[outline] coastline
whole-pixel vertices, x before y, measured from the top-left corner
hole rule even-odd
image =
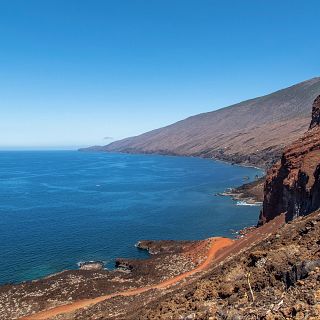
[[[33,303],[37,305],[31,311],[36,314],[44,309],[68,310],[64,306],[70,305],[71,311],[81,301],[90,301],[90,304],[102,301],[111,298],[121,296],[121,292],[129,292],[133,294],[147,292],[169,286],[178,286],[180,281],[186,277],[192,276],[201,271],[206,271],[201,265],[209,266],[209,249],[212,238],[202,240],[190,241],[158,240],[160,241],[142,240],[135,245],[140,250],[147,250],[150,256],[145,260],[121,258],[116,258],[116,269],[111,271],[103,269],[101,261],[88,261],[82,263],[83,268],[76,270],[67,270],[36,280],[13,285],[0,286],[0,291],[13,290],[21,296],[31,296]],[[236,244],[255,233],[256,227],[248,226],[240,230],[236,230],[234,239],[226,238],[228,242]],[[64,292],[56,296],[49,306],[46,302],[47,294],[50,296],[57,286],[64,288]],[[230,192],[223,195],[243,200],[244,195],[237,190],[243,186],[232,188]],[[29,310],[22,307],[16,312],[20,312],[18,318],[26,316],[26,319],[33,319],[33,315],[28,318]],[[227,257],[230,251],[220,247],[219,257]],[[35,297],[36,292],[46,292],[40,297]],[[43,309],[42,305],[48,305]],[[220,161],[229,164],[227,161]],[[211,254],[210,259],[214,259]],[[13,302],[17,300],[14,297]],[[215,161],[221,160],[211,159]],[[77,284],[81,283],[81,287]]]
[[[103,146],[92,146],[94,147],[80,148],[75,151],[89,153],[95,152],[98,153],[120,154],[137,155],[144,155],[165,156],[178,157],[193,158],[197,158],[202,159],[211,160],[224,163],[229,165],[250,168],[252,168],[263,171],[264,176],[268,167],[267,162],[261,162],[261,165],[254,164],[247,161],[236,160],[232,157],[228,158],[229,157],[220,158],[215,156],[193,155],[183,154],[179,154],[171,152],[146,152],[130,150],[126,151],[113,151],[105,150]]]
[[[250,176],[251,181],[256,173],[256,170],[246,169],[242,170],[235,167],[233,169],[230,164],[225,161],[213,159],[205,159],[197,157],[189,162],[186,156],[184,161],[182,159],[182,163],[191,163],[195,171],[196,168],[204,166],[206,172],[210,171],[210,168],[212,168],[213,175],[205,175],[201,181],[208,183],[209,187],[204,191],[206,194],[206,206],[208,204],[212,209],[213,214],[215,214],[214,207],[216,202],[225,202],[225,200],[212,200],[212,195],[214,192],[223,191],[227,187],[243,183],[242,177]],[[70,255],[70,263],[65,264],[60,268],[52,268],[47,272],[41,272],[42,261],[45,261],[46,257],[40,259],[28,270],[24,267],[21,268],[23,273],[25,271],[26,277],[15,277],[15,273],[11,273],[11,277],[4,278],[7,274],[3,272],[4,280],[1,285],[8,283],[19,283],[25,281],[30,281],[42,278],[43,277],[49,276],[53,273],[60,272],[64,270],[77,270],[77,263],[82,261],[85,262],[91,260],[104,260],[107,264],[108,268],[112,269],[114,265],[113,263],[115,258],[119,256],[132,257],[139,257],[144,258],[143,253],[138,253],[137,255],[134,249],[128,249],[129,254],[116,253],[116,250],[112,251],[109,255],[98,254],[94,255],[87,254],[79,255],[74,258]],[[224,219],[224,224],[223,233],[219,233],[219,228],[215,228],[215,222],[210,222],[208,220],[214,221],[214,216],[209,216],[206,221],[210,223],[210,227],[199,228],[199,231],[196,236],[188,236],[187,232],[177,237],[171,233],[168,236],[165,229],[159,236],[154,237],[157,239],[203,239],[212,235],[232,236],[229,232],[230,229],[237,229],[237,226],[232,224],[226,223]],[[216,188],[215,178],[216,173],[215,168],[224,168],[222,174],[224,179],[224,173],[226,176],[226,182],[222,184],[220,188]],[[128,248],[132,248],[132,244],[142,238],[152,239],[152,234],[141,232],[138,237],[131,240],[122,239],[125,241]],[[192,206],[190,210],[192,210],[189,221],[192,221],[193,212],[196,213],[198,206],[193,207],[193,203],[197,200],[198,195],[194,195],[196,196],[190,200],[187,205]],[[248,221],[239,215],[238,220],[244,222],[239,226],[242,227],[254,224],[251,217]],[[86,160],[92,156],[87,157],[83,155],[77,155],[75,150],[71,155],[71,152],[66,152],[66,157],[71,157],[75,153],[77,157]],[[159,159],[154,161],[161,163],[164,162],[167,167],[171,163],[176,163],[180,164],[180,160],[176,161],[172,159],[168,163]],[[99,195],[103,188],[96,188],[94,182],[93,190]],[[44,155],[42,153],[41,157],[48,158],[52,158],[52,154]],[[143,157],[138,157],[134,162],[143,161]],[[45,189],[47,184],[51,187],[50,179],[45,184]],[[179,195],[179,197],[183,201],[184,194]],[[81,198],[85,199],[86,194],[81,194]],[[62,157],[61,152],[58,152],[59,159]],[[36,153],[34,157],[37,158],[40,156]],[[99,158],[99,154],[92,158]],[[88,193],[88,198],[93,196],[89,193]],[[235,206],[231,210],[236,212]],[[255,220],[255,213],[251,216]],[[192,185],[192,180],[188,180]],[[70,185],[70,190],[74,187]],[[37,271],[38,265],[40,272]],[[236,179],[232,178],[236,176],[238,177]],[[69,181],[66,181],[69,187]],[[178,159],[182,157],[174,157]],[[232,205],[230,201],[228,205]],[[252,212],[256,212],[254,208]],[[205,232],[201,232],[204,228]],[[60,250],[64,250],[62,246]],[[171,211],[172,215],[175,212]],[[226,166],[222,165],[224,162]],[[51,183],[54,187],[55,184]],[[243,208],[239,209],[243,211]],[[212,184],[213,188],[210,187]],[[207,160],[203,162],[202,160]],[[58,190],[58,188],[54,190]],[[147,255],[145,255],[146,259]]]
[[[87,307],[92,308],[90,312],[95,312],[95,305],[100,308],[102,302],[114,307],[118,310],[116,314],[124,308],[123,304],[118,302],[123,300],[130,301],[134,300],[134,308],[141,304],[142,294],[149,301],[161,298],[167,289],[170,291],[184,287],[188,278],[189,284],[195,283],[200,280],[210,272],[220,267],[222,262],[238,257],[243,250],[250,250],[257,242],[262,241],[281,227],[284,223],[283,217],[280,217],[258,229],[256,228],[248,231],[238,239],[233,241],[228,238],[214,237],[191,244],[184,243],[183,246],[188,245],[188,249],[179,253],[185,255],[190,260],[191,256],[199,257],[199,253],[202,252],[201,258],[193,268],[178,273],[151,283],[147,281],[141,282],[133,285],[131,281],[128,288],[128,283],[120,289],[110,285],[104,289],[103,293],[96,292],[92,295],[86,290],[82,296],[75,296],[74,286],[70,283],[66,286],[65,282],[61,285],[68,289],[67,295],[68,299],[57,300],[52,304],[46,303],[47,307],[43,307],[43,296],[34,296],[33,292],[23,292],[33,297],[33,301],[37,302],[33,308],[32,312],[18,309],[19,315],[15,318],[26,320],[45,319],[56,316],[61,315],[69,316],[74,313],[83,312],[82,316],[86,317]],[[130,273],[118,273],[117,280],[121,279],[119,283],[125,283],[124,279],[130,278]],[[163,264],[164,255],[159,253],[159,261]],[[56,287],[55,279],[51,279],[50,284]],[[21,294],[21,288],[15,288],[15,292]],[[81,286],[86,286],[82,275]],[[46,294],[50,294],[51,289],[46,287]],[[114,304],[113,298],[117,298],[118,303]],[[77,278],[73,274],[73,284]],[[48,283],[42,283],[42,285],[48,286]],[[38,292],[39,288],[32,288]],[[165,270],[171,270],[167,266]],[[63,277],[60,281],[66,281]],[[93,274],[96,278],[98,273]],[[223,287],[221,292],[225,292]],[[171,262],[172,256],[169,257]],[[150,272],[149,267],[147,272]]]
[[[43,305],[47,305],[51,308],[67,303],[79,300],[96,298],[105,295],[118,295],[118,292],[152,286],[156,286],[160,283],[165,283],[177,277],[195,270],[207,260],[210,247],[214,238],[209,239],[193,241],[145,241],[141,241],[140,249],[147,250],[153,247],[153,253],[147,260],[117,258],[117,263],[119,268],[111,271],[107,270],[92,268],[87,269],[67,270],[36,280],[24,282],[17,284],[9,284],[0,286],[0,301],[4,302],[2,308],[0,305],[0,320],[2,314],[11,310],[15,310],[15,319],[19,319],[24,316],[30,313],[30,302],[22,297],[29,297],[32,301],[33,307],[32,311],[37,312],[43,309]],[[21,304],[18,309],[14,309],[18,300]],[[57,294],[57,287],[61,288]],[[38,295],[39,291],[43,294]],[[54,300],[50,300],[54,296]]]
[[[200,158],[198,159],[210,160],[223,163],[228,165],[255,169],[261,171],[262,175],[258,177],[255,181],[244,183],[237,187],[229,187],[224,191],[215,195],[222,196],[229,196],[235,201],[242,201],[248,205],[261,205],[263,201],[263,190],[258,193],[253,191],[256,183],[264,184],[267,172],[267,168],[266,163],[260,167],[256,165],[252,164],[248,164],[248,162],[234,162],[234,160],[221,159],[216,157],[208,157],[192,155],[183,155],[171,153],[158,153],[154,152],[146,153],[140,152],[112,151],[104,150],[103,147],[98,146],[83,148],[76,150],[79,152],[93,152],[102,153],[117,154],[140,155],[149,155],[171,157]]]
[[[171,157],[200,158],[198,159],[210,160],[223,163],[228,165],[255,169],[261,171],[262,175],[257,178],[257,180],[241,184],[240,186],[236,187],[229,187],[224,191],[215,195],[222,196],[229,196],[235,201],[243,202],[243,204],[240,203],[236,205],[250,205],[257,206],[262,205],[263,199],[263,190],[258,193],[253,191],[254,184],[257,182],[263,184],[264,184],[266,176],[267,167],[263,165],[259,167],[253,164],[249,164],[246,162],[240,162],[238,163],[230,160],[213,157],[208,157],[192,155],[182,155],[170,153],[156,153],[131,152],[119,151],[115,152],[102,149],[103,147],[97,146],[99,147],[93,147],[83,148],[76,150],[79,152],[93,152],[102,153],[117,154],[140,155],[149,155]]]
[[[259,178],[254,181],[246,183],[238,187],[228,189],[223,192],[218,194],[220,196],[226,196],[230,197],[237,202],[237,205],[250,205],[257,206],[262,205],[263,201],[264,193],[264,185],[266,177],[264,176]]]
[[[234,242],[227,238],[216,237],[207,239],[206,250],[204,258],[193,269],[181,273],[175,276],[162,281],[156,284],[135,288],[131,288],[124,291],[104,295],[89,299],[78,300],[73,303],[66,304],[57,306],[48,310],[41,311],[30,316],[22,317],[19,320],[40,320],[58,316],[62,314],[68,314],[76,311],[99,303],[116,297],[128,297],[138,295],[155,290],[168,289],[168,288],[179,284],[184,279],[194,277],[199,273],[208,269],[209,267],[223,249],[230,247]]]
[[[82,269],[93,268],[94,270],[103,269],[105,268],[100,263],[104,261],[98,261],[102,258],[98,257],[97,256],[97,260],[93,261],[80,260],[81,258],[78,260],[77,264],[82,264],[83,266],[82,268],[78,265],[79,269]],[[62,272],[69,271],[75,271],[79,270],[76,268],[70,267],[72,268],[61,269],[49,274],[47,274],[43,276],[28,280],[24,280],[11,283],[17,284],[25,282],[40,280],[47,277],[51,277],[53,275],[58,274]],[[211,159],[199,157],[195,157],[205,160],[211,160],[223,163],[228,164],[228,166],[232,166],[229,162],[217,159]],[[118,260],[117,256],[113,256],[112,260],[117,264],[117,260]],[[247,227],[253,224],[249,223],[244,226]],[[236,227],[230,226],[230,227],[229,231],[231,228],[236,229]],[[219,235],[219,233],[215,232],[210,234],[215,234]],[[112,267],[108,265],[112,271],[113,269]],[[5,283],[4,283],[0,285],[2,286],[7,284]],[[188,235],[184,238],[188,239]],[[186,158],[190,158],[191,157],[185,156]],[[177,246],[179,241],[177,241],[176,244]],[[149,250],[149,254],[153,254],[150,252]],[[151,257],[145,257],[148,259]],[[238,166],[242,166],[242,165],[236,165]],[[247,166],[243,166],[244,167],[249,167]],[[161,155],[159,156],[163,156],[165,155]],[[232,238],[231,234],[230,237]],[[237,182],[240,183],[240,181]],[[96,266],[93,265],[96,264]],[[236,230],[239,231],[241,230]],[[225,235],[228,236],[230,235]],[[132,259],[127,259],[130,260]]]

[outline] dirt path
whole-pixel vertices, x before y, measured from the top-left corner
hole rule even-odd
[[[275,234],[278,229],[285,224],[285,215],[283,214],[274,219],[251,232],[242,238],[233,242],[233,244],[227,247],[224,250],[220,250],[215,257],[215,265],[225,260],[226,258],[231,257],[247,250],[256,244],[257,244],[267,238],[270,234]]]
[[[227,258],[240,253],[242,250],[246,250],[262,240],[266,239],[270,234],[275,233],[277,229],[285,223],[284,215],[280,215],[268,223],[256,229],[241,239],[236,241],[226,238],[212,238],[212,243],[207,255],[206,260],[196,268],[190,271],[169,279],[158,284],[111,294],[101,296],[96,298],[80,300],[69,304],[42,311],[36,314],[20,318],[20,320],[43,320],[51,318],[60,314],[64,314],[73,312],[79,309],[86,308],[90,306],[117,296],[133,296],[147,291],[151,289],[163,289],[173,285],[186,278],[208,268],[212,262],[219,263]]]
[[[230,246],[235,242],[230,239],[226,238],[212,238],[212,244],[208,252],[206,260],[204,262],[194,269],[172,278],[155,285],[152,285],[144,287],[111,294],[101,296],[96,298],[90,299],[86,299],[80,300],[70,304],[60,306],[50,309],[42,311],[36,314],[20,318],[20,320],[42,320],[51,318],[60,314],[70,313],[75,311],[79,309],[85,308],[98,303],[117,296],[130,296],[139,294],[147,291],[151,289],[163,289],[169,286],[171,286],[184,279],[208,268],[214,259],[218,252],[222,249]]]

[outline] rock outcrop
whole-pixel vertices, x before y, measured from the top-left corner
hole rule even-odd
[[[264,190],[265,196],[263,206],[259,220],[259,225],[271,220],[275,217],[282,213],[286,213],[286,220],[290,221],[299,216],[307,215],[320,207],[320,97],[319,95],[313,103],[312,114],[312,120],[308,131],[299,139],[285,149],[282,157],[268,172]]]

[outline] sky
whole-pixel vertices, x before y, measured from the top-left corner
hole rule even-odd
[[[101,0],[100,0],[0,0],[0,149],[70,149],[92,145],[103,145],[115,139],[136,135],[152,129],[164,126],[192,115],[217,109],[243,100],[260,96],[320,75],[320,29],[319,20],[320,0]]]

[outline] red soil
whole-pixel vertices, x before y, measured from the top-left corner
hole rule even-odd
[[[137,295],[152,289],[164,289],[176,284],[182,280],[208,268],[213,261],[216,265],[227,258],[239,253],[240,251],[248,248],[266,238],[270,234],[274,233],[284,222],[284,215],[282,215],[248,234],[242,239],[234,241],[227,238],[212,238],[211,246],[207,254],[207,258],[204,262],[194,269],[155,285],[152,285],[144,287],[106,295],[91,299],[85,299],[39,312],[39,313],[21,318],[20,320],[42,320],[51,318],[60,314],[64,314],[73,312],[79,309],[86,308],[97,303],[119,296],[130,296]]]
[[[208,252],[206,260],[196,268],[188,272],[182,274],[173,278],[169,279],[158,284],[130,290],[118,293],[110,294],[91,299],[86,299],[77,301],[73,303],[56,307],[51,309],[42,311],[36,314],[28,316],[21,318],[21,320],[39,320],[48,319],[57,315],[66,313],[70,313],[82,308],[89,307],[89,306],[117,296],[130,296],[139,294],[147,291],[151,289],[163,289],[169,286],[173,285],[182,280],[194,274],[207,269],[210,264],[217,253],[217,252],[226,247],[231,245],[234,242],[230,239],[226,238],[213,238],[211,246]]]

